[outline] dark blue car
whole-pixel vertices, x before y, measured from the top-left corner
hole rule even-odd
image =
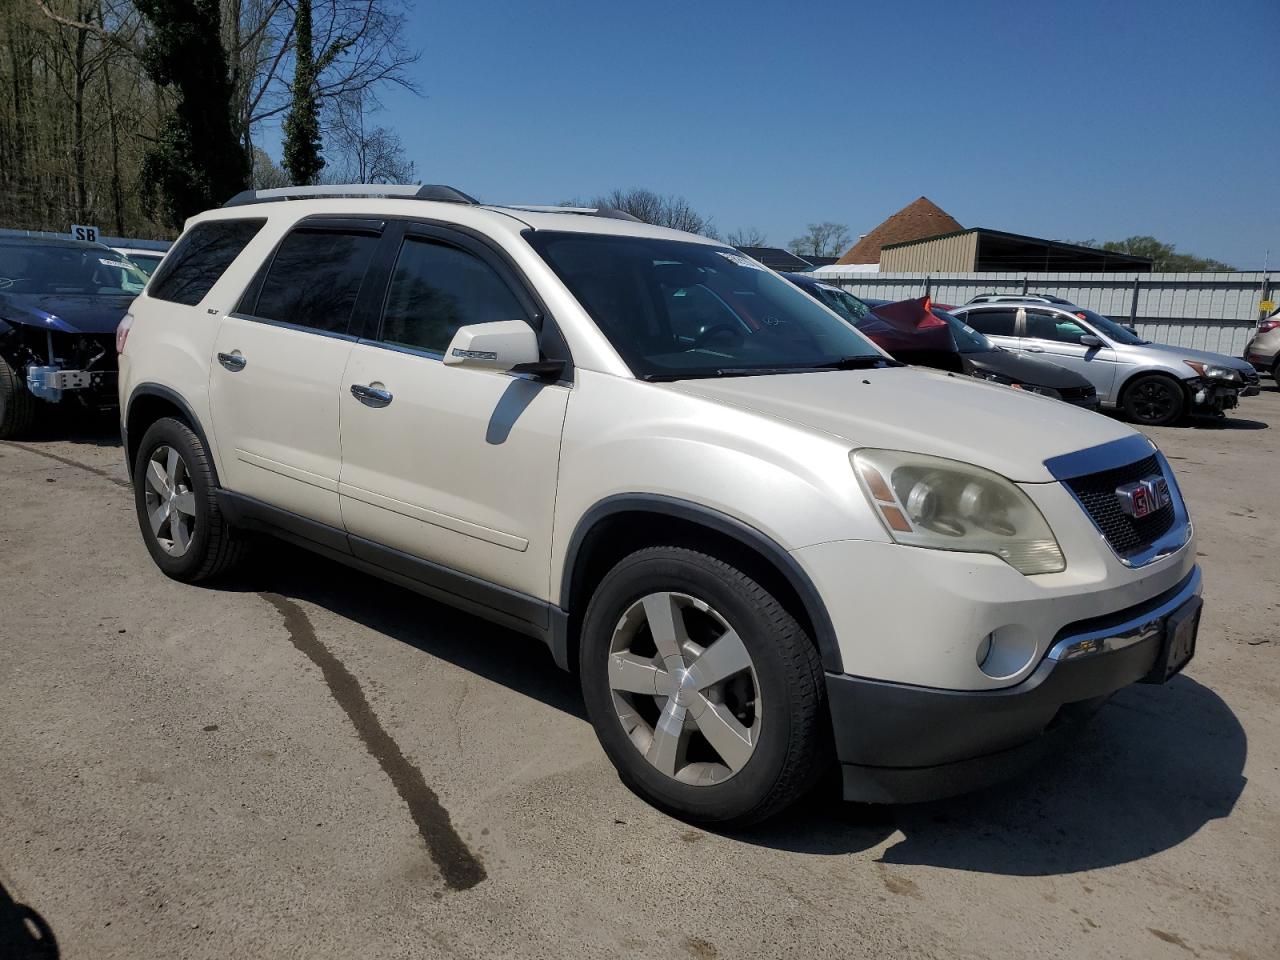
[[[147,279],[138,267],[105,245],[69,240],[20,238],[0,238],[0,439],[16,436],[28,429],[46,404],[73,402],[94,410],[116,405],[117,378],[116,329],[133,299],[140,293]]]

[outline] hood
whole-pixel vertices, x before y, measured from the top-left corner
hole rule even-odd
[[[1137,435],[1128,426],[1072,405],[964,377],[901,368],[879,370],[822,372],[677,381],[660,386],[802,425],[848,441],[851,446],[903,450],[954,459],[987,468],[1018,482],[1049,482],[1054,480],[1043,464],[1047,459]]]
[[[1162,354],[1167,354],[1171,359],[1180,360],[1193,360],[1206,363],[1211,363],[1244,372],[1252,372],[1252,365],[1243,359],[1206,351],[1165,344],[1149,343],[1143,345],[1141,349],[1155,351]]]
[[[114,332],[133,300],[133,296],[88,296],[0,294],[0,319],[9,323],[71,333],[105,334]]]
[[[996,373],[1011,378],[1016,382],[1055,389],[1090,387],[1090,381],[1082,375],[1047,360],[1028,357],[1009,351],[996,350],[988,352],[967,354],[962,355],[968,366],[979,371]]]

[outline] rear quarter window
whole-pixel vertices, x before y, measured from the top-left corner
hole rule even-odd
[[[198,304],[265,223],[265,219],[217,220],[198,223],[184,234],[149,284],[148,295],[154,298],[190,306]]]
[[[981,333],[988,335],[1011,337],[1015,335],[1016,315],[1016,309],[981,309],[967,312],[963,317],[964,322]]]

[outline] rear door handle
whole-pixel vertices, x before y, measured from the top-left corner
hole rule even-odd
[[[383,388],[358,384],[353,384],[350,388],[351,393],[361,402],[368,406],[375,408],[387,407],[392,401],[394,395]]]
[[[1045,352],[1044,348],[1032,346],[1029,346],[1024,349],[1028,352],[1037,353],[1041,353]]]
[[[218,361],[228,370],[234,372],[238,372],[244,369],[247,363],[246,357],[237,352],[229,354],[221,352],[217,354]]]

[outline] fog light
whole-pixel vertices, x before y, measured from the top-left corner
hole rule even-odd
[[[979,666],[983,673],[994,679],[1006,679],[1016,676],[1033,663],[1037,652],[1036,636],[1026,626],[1010,625],[1001,627],[989,634],[979,646]]]

